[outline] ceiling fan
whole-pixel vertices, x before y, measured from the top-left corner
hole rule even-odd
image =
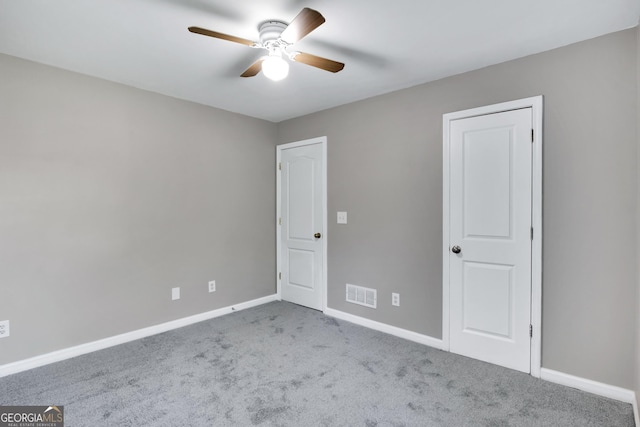
[[[317,11],[309,8],[304,8],[288,26],[284,21],[272,20],[265,21],[259,25],[259,43],[250,40],[194,26],[187,28],[190,32],[242,44],[253,48],[264,49],[268,51],[268,55],[261,57],[242,73],[240,77],[252,77],[263,71],[266,76],[273,80],[280,80],[286,77],[290,66],[282,57],[286,57],[293,61],[298,62],[335,73],[341,71],[346,64],[317,56],[297,51],[289,51],[292,45],[299,41],[325,22],[325,18]]]

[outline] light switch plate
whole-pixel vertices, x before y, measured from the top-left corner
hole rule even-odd
[[[180,298],[180,289],[179,287],[175,287],[173,288],[172,289],[172,300],[179,300]]]
[[[337,223],[340,224],[347,224],[347,212],[337,212]]]

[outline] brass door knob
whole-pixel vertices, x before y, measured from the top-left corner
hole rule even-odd
[[[315,232],[314,237],[317,239],[321,238],[321,233],[316,233]]]

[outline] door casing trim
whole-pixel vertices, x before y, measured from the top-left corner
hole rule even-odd
[[[532,244],[531,322],[532,328],[530,363],[530,373],[533,377],[541,378],[542,288],[542,201],[542,191],[543,105],[543,95],[444,114],[443,119],[443,245],[442,249],[443,259],[443,297],[442,340],[444,349],[449,351],[450,347],[449,272],[449,205],[450,199],[449,190],[449,155],[450,121],[526,108],[532,108],[533,145],[532,158],[532,225],[534,230]]]
[[[283,150],[305,146],[320,144],[322,148],[322,184],[323,188],[322,192],[323,216],[322,249],[323,260],[322,265],[322,281],[321,285],[322,299],[322,311],[325,312],[327,308],[327,280],[328,268],[327,263],[328,241],[327,195],[327,136],[323,136],[305,140],[282,144],[276,146],[276,240],[277,261],[276,282],[276,294],[278,300],[282,300],[281,289],[281,281],[279,273],[281,272],[281,253],[282,249],[281,228],[279,221],[281,217],[281,206],[282,202],[281,191],[281,171],[279,167]]]

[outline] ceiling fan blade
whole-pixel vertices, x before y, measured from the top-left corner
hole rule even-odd
[[[294,61],[298,62],[328,71],[335,73],[340,71],[344,68],[345,64],[340,62],[335,61],[317,56],[301,52],[298,52],[293,58]]]
[[[241,77],[252,77],[257,75],[261,70],[262,62],[263,62],[265,58],[263,57],[264,58],[260,58],[256,61],[246,70],[241,74]]]
[[[253,41],[246,39],[206,29],[198,27],[192,26],[188,28],[190,32],[203,35],[225,40],[233,42],[238,43],[252,47],[258,44]]]
[[[285,29],[280,36],[281,39],[291,44],[296,43],[325,22],[325,18],[317,11],[309,8],[304,8]]]

